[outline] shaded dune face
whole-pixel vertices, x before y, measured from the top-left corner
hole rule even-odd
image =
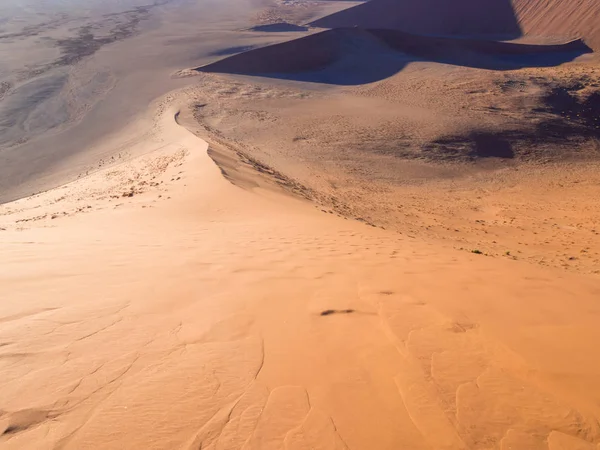
[[[258,25],[250,28],[249,31],[266,32],[300,32],[307,31],[309,27],[301,26],[285,22],[279,22],[277,23],[268,24],[262,25]]]
[[[509,37],[516,37],[520,35],[521,31],[510,0],[457,0],[453,1],[441,0],[372,0],[366,3],[339,12],[315,21],[311,25],[325,28],[352,27],[398,29],[412,33],[439,35],[491,35]]]
[[[244,73],[250,74],[287,72],[299,72],[318,69],[327,65],[333,61],[339,53],[340,41],[337,31],[326,31],[314,35],[246,52],[229,57],[197,69],[204,72]]]
[[[457,39],[438,37],[432,37],[412,35],[394,30],[379,29],[369,31],[374,35],[381,39],[389,46],[399,51],[422,57],[437,59],[443,61],[446,55],[459,56],[448,52],[454,50],[463,54],[469,51],[492,56],[509,56],[524,55],[533,56],[542,54],[579,53],[588,53],[592,51],[582,40],[578,39],[563,44],[547,45],[536,45],[520,44],[478,39]]]
[[[277,78],[345,85],[361,84],[377,81],[393,75],[403,69],[407,63],[417,60],[428,60],[469,67],[503,70],[527,67],[543,67],[561,64],[591,50],[580,39],[557,45],[527,45],[475,39],[463,39],[415,35],[396,30],[382,29],[339,28],[325,31],[306,37],[238,54],[199,68],[198,71],[267,76]]]
[[[595,0],[581,0],[576,4],[562,0],[422,0],[417,2],[410,0],[372,0],[317,20],[309,25],[330,29],[311,36],[247,52],[201,67],[199,71],[269,76],[277,78],[345,85],[363,84],[381,80],[397,73],[413,60],[426,60],[468,67],[496,70],[511,70],[529,67],[549,67],[559,65],[600,47],[600,3]],[[515,44],[497,41],[519,37],[525,34],[535,36],[571,39],[567,44],[551,45],[535,45]]]
[[[424,0],[416,2],[409,0],[371,0],[362,4],[322,18],[311,23],[311,25],[325,28],[352,27],[396,29],[412,33],[429,35],[482,36],[506,39],[519,37],[523,35],[544,37],[581,38],[594,50],[600,50],[600,3],[596,0],[489,0],[485,1],[471,0]]]

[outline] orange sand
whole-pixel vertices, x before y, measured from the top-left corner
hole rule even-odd
[[[172,96],[159,107],[155,137],[147,140],[147,157],[102,171],[65,187],[2,206],[2,246],[0,356],[2,370],[0,448],[36,448],[333,449],[484,449],[595,449],[600,441],[600,366],[596,346],[600,338],[597,278],[453,251],[323,213],[308,204],[265,189],[244,190],[227,182],[206,154],[206,144],[175,122],[179,99]],[[191,119],[183,112],[176,119],[185,126]]]

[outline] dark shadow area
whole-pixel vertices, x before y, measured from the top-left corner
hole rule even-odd
[[[543,98],[544,107],[538,109],[544,112],[549,112],[560,116],[564,119],[579,124],[587,130],[587,134],[592,137],[600,137],[600,92],[595,92],[582,100],[574,94],[584,87],[573,86],[571,87],[559,87],[551,89]]]
[[[7,427],[2,434],[5,435],[15,434],[19,432],[20,430],[21,429],[17,426],[13,426],[11,425]]]
[[[326,316],[336,314],[350,314],[355,312],[355,310],[351,309],[338,310],[328,309],[330,310],[325,310],[320,313],[321,316]]]
[[[249,29],[249,31],[264,32],[300,32],[307,31],[309,28],[305,26],[301,26],[285,22],[278,23],[270,24],[256,26]]]
[[[309,82],[344,85],[356,85],[370,83],[387,78],[399,72],[409,63],[415,61],[431,61],[461,66],[493,70],[511,70],[529,67],[549,67],[559,65],[591,51],[581,40],[555,45],[528,45],[486,40],[413,35],[402,31],[381,29],[365,30],[358,28],[342,28],[326,31],[302,38],[241,53],[199,68],[198,71],[260,76]]]
[[[550,88],[548,92],[542,96],[539,106],[533,110],[540,119],[528,121],[520,129],[480,130],[461,135],[445,136],[423,145],[423,157],[436,161],[472,160],[491,157],[505,159],[537,160],[577,157],[582,143],[591,139],[600,140],[600,92],[596,91],[582,98],[576,95],[582,88],[575,85]],[[569,150],[563,152],[562,147]]]
[[[479,158],[498,157],[496,158],[512,159],[515,155],[510,142],[500,136],[488,133],[474,133],[470,136],[473,142],[473,155]]]
[[[437,160],[451,160],[489,158],[513,159],[515,155],[510,138],[505,132],[481,131],[477,131],[464,135],[446,136],[435,140],[424,146],[425,156],[431,157]]]
[[[424,35],[453,36],[485,36],[504,39],[520,37],[522,33],[511,0],[371,0],[365,3],[343,10],[310,23],[311,26],[326,28],[357,27],[368,29],[392,29]]]

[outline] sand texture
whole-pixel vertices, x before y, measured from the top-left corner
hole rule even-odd
[[[2,259],[4,263],[1,343],[3,448],[399,448],[563,448],[592,448],[599,439],[596,342],[598,338],[597,280],[513,262],[460,253],[323,213],[309,204],[266,189],[243,190],[226,181],[206,153],[206,144],[181,126],[194,121],[185,109],[178,113],[176,97],[159,106],[161,148],[140,161],[105,170],[57,190],[4,206]]]
[[[571,37],[584,38],[593,47],[597,49],[600,44],[600,5],[594,0],[579,0],[575,1],[557,0],[489,0],[485,2],[474,0],[455,0],[451,2],[440,0],[426,0],[415,2],[408,0],[373,0],[316,20],[311,25],[327,28],[350,27],[397,29],[420,34],[503,37],[514,38],[524,35],[551,38]]]
[[[137,1],[46,5],[34,1],[0,6],[0,56],[0,90],[0,449],[365,450],[600,450],[600,67],[598,57],[598,3],[590,0],[441,1],[175,0],[145,5]]]

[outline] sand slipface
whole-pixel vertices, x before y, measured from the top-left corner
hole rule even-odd
[[[582,38],[592,47],[598,50],[600,43],[600,31],[597,24],[600,20],[600,5],[595,0],[585,0],[574,2],[558,0],[492,0],[484,2],[473,0],[458,0],[451,2],[440,0],[426,0],[418,2],[407,0],[372,0],[359,5],[333,14],[314,21],[310,25],[327,28],[350,27],[397,29],[408,32],[429,35],[488,36],[509,39],[525,35],[554,38]]]
[[[515,36],[520,35],[520,28],[513,8],[509,0],[491,0],[484,3],[476,0],[460,0],[449,2],[442,0],[427,0],[416,2],[408,0],[373,0],[314,21],[310,25],[326,28],[349,27],[399,29],[410,33],[440,35],[482,35]]]
[[[585,0],[578,2],[546,2],[539,0],[518,0],[513,4],[524,34],[536,36],[568,36],[583,38],[590,47],[597,51],[600,50],[600,28],[597,24],[600,20],[600,5],[594,0]]]
[[[287,449],[453,449],[600,449],[600,360],[599,356],[600,176],[600,74],[586,16],[562,2],[456,2],[372,0],[336,15],[344,2],[303,1],[232,2],[158,4],[149,30],[108,44],[69,67],[68,92],[48,90],[40,109],[50,113],[65,98],[82,119],[71,130],[1,152],[3,199],[20,199],[0,204],[0,449]],[[341,23],[326,31],[305,27],[319,16]],[[85,104],[78,90],[102,86]],[[532,42],[505,42],[497,39],[524,34]],[[596,4],[580,2],[594,18]],[[352,17],[366,22],[342,24]],[[83,32],[84,43],[97,39]],[[10,85],[0,95],[13,96]]]
[[[440,62],[461,66],[501,70],[535,67],[555,66],[593,52],[580,38],[562,44],[532,45],[483,40],[432,37],[409,34],[398,30],[347,28],[338,28],[324,31],[305,37],[261,48],[246,51],[198,68],[197,71],[249,75],[262,75],[278,78],[338,84],[363,84],[387,78],[399,72],[410,62],[423,60]]]

